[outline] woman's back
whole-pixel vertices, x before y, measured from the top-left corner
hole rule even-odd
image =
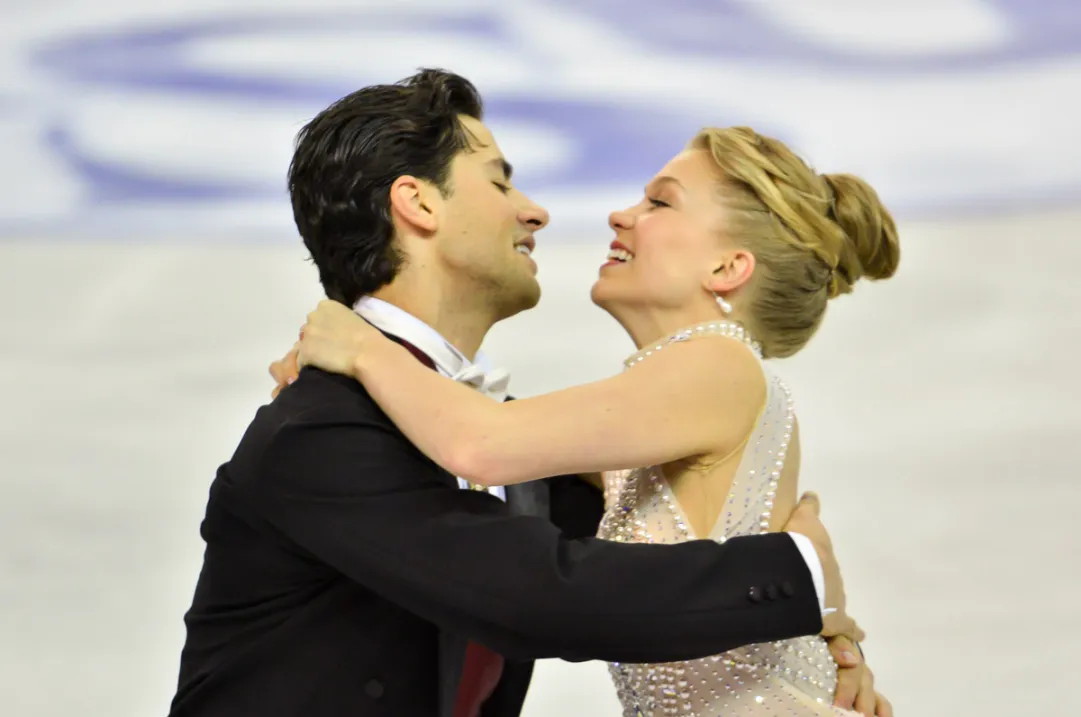
[[[597,536],[614,541],[640,543],[675,543],[704,538],[722,541],[732,537],[762,533],[782,524],[795,496],[798,467],[798,440],[794,412],[788,388],[759,361],[766,383],[766,398],[756,425],[738,450],[712,465],[708,475],[695,477],[693,467],[670,479],[662,465],[605,475],[606,513]],[[609,667],[626,715],[746,715],[753,717],[836,714],[831,706],[836,685],[836,667],[822,638],[808,637],[781,642],[748,646],[718,656],[678,663],[641,665],[613,664]],[[714,506],[710,530],[702,530],[700,506],[687,499],[717,489],[728,492],[719,511]],[[785,600],[791,585],[760,585],[749,590],[748,601]],[[695,480],[710,482],[710,489],[678,489],[680,484]],[[733,324],[710,333],[728,331],[738,341]]]

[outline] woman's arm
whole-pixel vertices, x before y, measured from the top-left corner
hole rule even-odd
[[[673,345],[615,377],[531,398],[500,403],[421,366],[400,346],[380,336],[361,351],[354,364],[355,374],[378,404],[418,448],[449,471],[468,480],[487,485],[506,485],[555,475],[624,469],[657,464],[734,447],[751,429],[765,395],[765,381],[755,358],[737,341],[712,336]]]
[[[438,464],[458,476],[486,485],[506,485],[551,476],[632,468],[663,463],[713,452],[730,452],[752,428],[765,397],[765,381],[757,360],[741,342],[721,337],[704,337],[671,345],[615,377],[532,398],[499,403],[420,364],[405,348],[390,340],[343,304],[325,300],[308,318],[299,343],[298,363],[355,377],[412,443]]]

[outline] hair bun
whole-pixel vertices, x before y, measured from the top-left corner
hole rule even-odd
[[[897,270],[900,257],[899,239],[894,219],[872,187],[860,178],[850,174],[828,174],[822,176],[833,195],[831,217],[845,234],[828,288],[830,298],[850,292],[854,283],[862,278],[877,280],[890,278]]]

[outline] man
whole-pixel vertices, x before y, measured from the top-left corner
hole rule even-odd
[[[211,488],[202,534],[208,546],[187,622],[188,633],[171,715],[512,717],[521,711],[535,658],[655,662],[698,658],[742,645],[822,632],[831,635],[859,633],[844,611],[843,585],[813,498],[800,506],[787,533],[671,546],[627,545],[593,539],[603,507],[601,492],[579,477],[565,476],[486,492],[469,490],[411,446],[354,380],[308,368],[269,405],[260,409],[230,461],[221,466]],[[430,367],[502,399],[505,381],[486,374],[477,349],[492,324],[537,304],[539,292],[528,253],[548,214],[511,186],[509,167],[482,121],[482,102],[470,82],[448,72],[425,70],[399,84],[364,88],[322,111],[300,134],[289,177],[294,217],[329,298],[351,305]],[[870,676],[858,666],[850,693]],[[868,684],[860,691],[865,708],[875,702]],[[838,654],[852,646],[838,640]]]

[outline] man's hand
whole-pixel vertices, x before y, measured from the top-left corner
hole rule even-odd
[[[839,707],[856,711],[867,717],[893,717],[892,706],[886,698],[874,691],[874,677],[855,644],[844,635],[828,639],[830,651],[838,666],[837,687],[834,704]]]
[[[833,612],[822,617],[824,626],[821,634],[827,638],[844,634],[858,642],[863,640],[864,636],[861,630],[845,611],[846,601],[843,582],[839,566],[835,557],[831,540],[819,517],[820,509],[819,499],[815,493],[807,492],[802,498],[784,527],[785,531],[804,535],[811,540],[823,568],[825,587],[825,608]]]

